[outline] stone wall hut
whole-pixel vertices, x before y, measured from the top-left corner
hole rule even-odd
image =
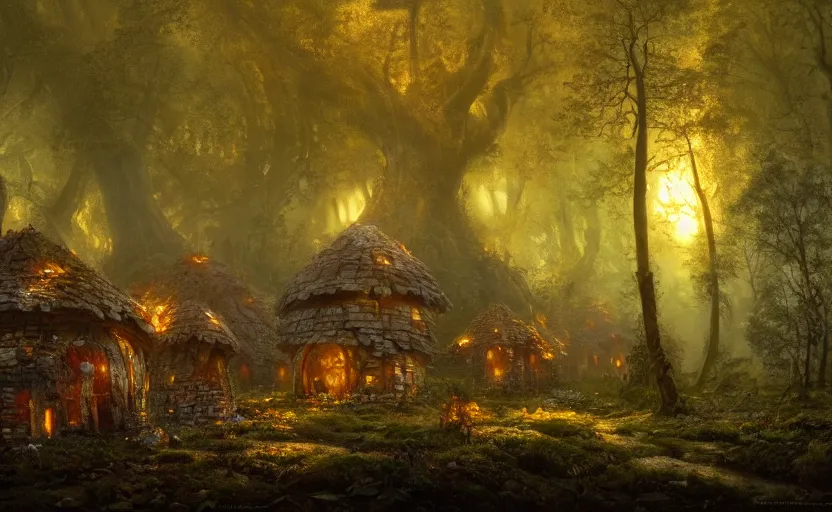
[[[150,413],[154,423],[167,421],[182,424],[197,424],[217,421],[231,416],[235,410],[234,393],[231,385],[227,362],[233,355],[242,352],[239,342],[225,324],[224,319],[204,305],[194,301],[185,301],[171,306],[160,321],[161,332],[157,333],[156,347],[150,357],[149,365],[150,383]]]
[[[532,389],[551,383],[555,377],[555,360],[561,353],[561,345],[555,340],[548,342],[535,326],[522,321],[505,304],[492,304],[474,318],[463,335],[456,340],[452,350],[470,359],[474,378],[493,386],[521,389]]]
[[[278,337],[270,305],[226,266],[203,255],[190,255],[164,271],[150,282],[134,286],[130,292],[149,309],[162,314],[175,303],[186,301],[196,301],[203,304],[224,318],[226,325],[236,338],[241,351],[228,360],[229,369],[237,390],[244,391],[255,385],[279,388],[281,376],[283,386],[290,386],[290,362],[285,353],[278,348]]]
[[[150,328],[141,317],[136,303],[64,247],[51,242],[30,226],[20,231],[10,231],[0,239],[0,391],[0,427],[3,439],[24,439],[30,437],[51,437],[63,430],[113,431],[135,426],[144,420],[148,380],[145,371],[145,355],[151,344]]]
[[[352,224],[291,280],[277,306],[281,339],[294,358],[295,389],[300,394],[326,393],[339,396],[364,390],[381,394],[411,392],[424,381],[424,369],[436,351],[432,316],[448,310],[452,306],[424,264],[409,253],[404,246],[388,237],[373,225]]]

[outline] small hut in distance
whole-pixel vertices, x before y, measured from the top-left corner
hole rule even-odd
[[[230,380],[227,362],[230,357],[240,353],[240,345],[221,317],[202,304],[192,301],[186,301],[173,305],[163,313],[163,317],[156,319],[157,331],[157,346],[150,358],[149,371],[151,382],[150,411],[153,421],[168,421],[183,424],[197,424],[220,420],[230,416],[234,410],[234,393]]]
[[[536,327],[522,321],[505,304],[492,304],[475,317],[465,332],[452,347],[452,351],[470,358],[474,377],[493,386],[526,389],[533,389],[553,382],[555,375],[554,361],[560,355],[562,346],[557,342],[546,341]]]
[[[147,386],[144,357],[151,344],[150,328],[143,319],[135,302],[79,259],[66,247],[53,243],[33,228],[29,228],[0,236],[0,389],[0,425],[3,439],[24,439],[28,437],[51,437],[65,430],[113,431],[135,426],[144,420]]]
[[[133,295],[153,313],[161,315],[176,302],[195,301],[205,305],[224,318],[224,323],[238,341],[241,351],[229,360],[229,371],[240,392],[255,385],[274,386],[280,384],[279,376],[288,374],[288,357],[279,349],[274,317],[266,306],[266,301],[257,296],[255,291],[225,265],[204,255],[192,255],[184,258],[149,282],[134,286],[132,290]]]
[[[287,285],[287,289],[277,306],[281,339],[294,360],[296,391],[309,395],[323,393],[340,396],[361,391],[383,394],[412,392],[424,380],[424,369],[436,351],[432,316],[446,311],[452,306],[424,264],[410,254],[404,246],[388,237],[375,226],[356,223],[345,230]]]

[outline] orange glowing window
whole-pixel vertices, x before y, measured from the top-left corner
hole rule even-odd
[[[411,311],[411,316],[412,320],[417,321],[421,321],[422,319],[420,312],[417,308],[412,308]]]
[[[51,438],[53,434],[54,424],[54,416],[52,408],[47,408],[44,412],[44,421],[43,425],[44,431],[48,438]]]
[[[383,265],[387,266],[392,265],[391,261],[386,255],[382,254],[376,254],[374,257],[374,262],[379,265]]]
[[[457,343],[459,347],[463,347],[469,344],[470,343],[470,339],[466,337],[465,337],[458,339]]]
[[[191,261],[198,264],[201,264],[205,262],[209,259],[207,256],[201,255],[195,255],[191,257]]]
[[[172,384],[175,382],[175,375],[170,375],[169,379],[169,383]]]
[[[623,363],[622,363],[621,359],[616,359],[615,361],[615,365],[617,368],[621,368]]]
[[[32,356],[34,348],[30,346],[25,346],[24,348],[23,346],[24,353],[28,356]]]

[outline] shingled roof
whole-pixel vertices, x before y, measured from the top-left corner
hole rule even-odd
[[[441,313],[451,309],[451,304],[424,263],[412,256],[405,247],[383,233],[375,226],[355,223],[342,232],[329,246],[318,253],[311,262],[290,281],[277,307],[279,315],[294,307],[299,307],[307,300],[340,294],[354,294],[363,293],[375,298],[397,296],[410,297],[430,309]]]
[[[30,226],[20,231],[10,231],[0,238],[0,312],[8,311],[31,312],[64,312],[85,313],[103,320],[109,320],[126,324],[135,329],[149,333],[153,330],[142,318],[137,304],[105,278],[82,261],[68,249],[49,240],[41,233]]]
[[[403,303],[394,303],[380,309],[377,302],[372,300],[356,300],[322,307],[289,310],[280,320],[280,334],[287,345],[294,346],[318,343],[332,343],[350,346],[361,346],[367,349],[370,354],[376,357],[414,351],[430,355],[436,353],[432,319],[427,312],[414,311],[413,306]]]
[[[238,353],[242,351],[240,344],[234,335],[225,324],[224,320],[219,314],[215,313],[203,304],[193,301],[184,301],[173,305],[164,313],[171,318],[164,331],[158,334],[158,339],[161,346],[170,346],[185,343],[192,339],[202,343],[215,345],[227,352]]]
[[[285,355],[277,349],[277,335],[275,320],[266,308],[264,301],[226,266],[205,256],[193,255],[182,260],[152,281],[132,287],[132,293],[144,303],[164,302],[177,303],[187,301],[195,301],[203,304],[222,316],[228,329],[234,334],[244,353],[261,357],[265,356],[275,359],[285,359]]]
[[[549,352],[560,351],[562,345],[556,340],[547,340],[535,326],[525,323],[519,318],[504,304],[491,304],[474,318],[466,330],[463,338],[469,341],[464,343],[456,343],[461,348],[469,348],[491,346],[497,344],[513,346],[523,346],[529,348],[535,348],[542,352]]]

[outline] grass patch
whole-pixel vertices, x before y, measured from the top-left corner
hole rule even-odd
[[[192,452],[181,450],[166,450],[157,454],[153,457],[154,461],[161,464],[173,464],[171,463],[187,464],[193,462],[195,458]]]

